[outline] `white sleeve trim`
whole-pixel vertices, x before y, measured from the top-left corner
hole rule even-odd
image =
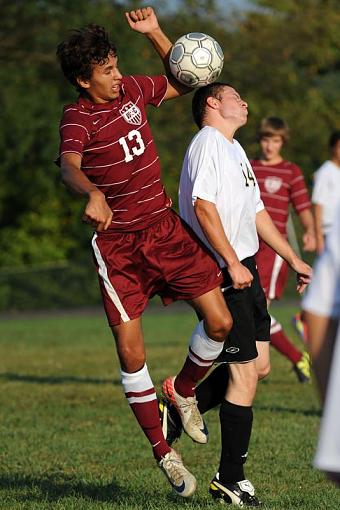
[[[200,199],[208,201],[216,205],[216,197],[202,191],[198,191],[200,192],[194,194],[192,197],[192,204],[194,205],[195,201],[196,203],[197,198]]]

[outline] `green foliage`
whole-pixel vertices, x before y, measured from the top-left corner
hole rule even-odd
[[[36,266],[7,267],[0,270],[0,311],[10,310],[17,311],[21,310],[54,309],[68,309],[76,307],[85,307],[98,306],[101,301],[96,271],[87,251],[85,257],[78,257],[77,264],[64,262],[42,263]]]
[[[75,260],[88,249],[89,231],[80,224],[84,201],[67,193],[60,183],[59,172],[53,161],[58,151],[58,125],[64,104],[74,101],[76,94],[63,78],[55,57],[56,47],[70,29],[94,22],[105,25],[117,44],[122,73],[163,73],[162,65],[146,38],[131,31],[124,19],[124,10],[136,5],[133,1],[95,0],[89,1],[43,0],[17,1],[1,0],[1,19],[0,78],[2,85],[0,131],[0,230],[0,268]],[[286,118],[291,127],[291,140],[285,155],[301,165],[310,181],[312,173],[327,156],[327,141],[330,131],[340,127],[340,104],[338,91],[340,87],[340,6],[337,0],[282,0],[275,2],[268,0],[254,0],[249,11],[232,13],[221,8],[221,2],[210,0],[182,0],[170,5],[165,1],[154,2],[161,24],[173,40],[186,32],[199,30],[214,36],[225,51],[225,65],[221,78],[235,86],[249,103],[249,123],[237,135],[251,157],[257,154],[256,129],[262,115],[277,115]],[[191,117],[190,95],[165,104],[158,110],[150,109],[150,119],[160,154],[164,183],[176,206],[178,180],[185,149],[195,130]]]

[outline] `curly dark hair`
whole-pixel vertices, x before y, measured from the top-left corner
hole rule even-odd
[[[78,91],[82,90],[77,81],[77,78],[90,79],[92,75],[93,66],[97,64],[104,64],[110,55],[116,55],[116,47],[109,39],[108,35],[103,27],[95,24],[90,24],[82,28],[73,30],[70,36],[58,45],[56,54],[60,62],[63,73],[67,79]]]

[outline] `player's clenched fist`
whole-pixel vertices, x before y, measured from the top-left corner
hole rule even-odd
[[[247,287],[250,287],[253,280],[253,277],[251,273],[248,268],[244,266],[241,262],[237,262],[228,266],[228,271],[230,276],[232,280],[232,284],[233,288],[238,289],[243,289]]]
[[[129,25],[132,29],[141,33],[148,33],[155,29],[159,27],[157,18],[154,11],[151,7],[146,7],[144,8],[135,10],[125,13],[126,18]]]
[[[103,192],[96,190],[89,193],[89,200],[84,212],[83,221],[89,224],[94,227],[97,231],[101,231],[105,230],[110,226],[112,219],[113,214],[106,201]]]

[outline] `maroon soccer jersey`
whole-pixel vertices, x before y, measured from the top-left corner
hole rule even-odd
[[[288,218],[289,208],[291,202],[297,214],[311,207],[311,205],[301,169],[296,165],[290,162],[284,160],[275,165],[265,165],[259,160],[252,160],[251,163],[258,182],[263,202],[274,223],[280,232],[285,236],[287,235],[286,226]]]
[[[65,106],[60,126],[60,157],[67,153],[78,153],[82,158],[81,168],[89,179],[93,183],[104,193],[108,204],[113,213],[112,223],[108,230],[117,231],[133,231],[146,228],[162,218],[168,211],[172,202],[167,196],[160,180],[160,166],[159,159],[145,110],[147,103],[158,107],[163,100],[167,87],[167,78],[163,76],[128,76],[123,78],[120,97],[108,103],[96,104],[82,97],[78,99],[77,103]]]

